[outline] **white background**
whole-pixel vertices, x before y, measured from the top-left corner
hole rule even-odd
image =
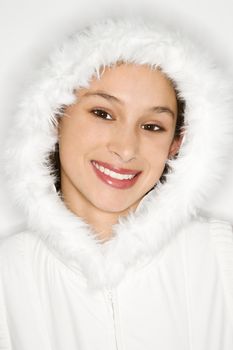
[[[65,33],[98,19],[109,15],[149,13],[152,18],[157,17],[176,24],[188,31],[212,50],[219,64],[224,65],[233,77],[233,0],[153,0],[134,1],[130,0],[103,0],[99,1],[79,0],[0,0],[0,41],[1,45],[0,58],[0,151],[4,143],[6,132],[10,126],[15,109],[17,99],[24,87],[30,79],[31,72],[37,68],[41,60],[45,57],[47,52]],[[18,230],[23,224],[23,216],[20,210],[16,208],[8,196],[1,175],[0,177],[0,235],[6,235]],[[229,217],[233,217],[231,210],[233,206],[233,191],[232,186],[228,192],[228,203],[223,204],[221,197],[216,205],[228,207]],[[233,171],[229,178],[233,175]]]

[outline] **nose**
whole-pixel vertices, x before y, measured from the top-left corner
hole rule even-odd
[[[125,127],[118,130],[113,130],[115,131],[111,134],[110,139],[108,145],[108,149],[110,152],[115,154],[121,161],[126,163],[136,158],[138,153],[139,147],[139,142],[138,137],[136,131]]]

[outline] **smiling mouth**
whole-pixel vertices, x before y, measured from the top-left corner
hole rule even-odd
[[[111,166],[110,164],[98,161],[96,161],[92,160],[91,162],[95,171],[96,174],[102,181],[111,186],[120,189],[125,189],[130,187],[134,185],[137,180],[139,175],[140,175],[141,171],[125,169]]]

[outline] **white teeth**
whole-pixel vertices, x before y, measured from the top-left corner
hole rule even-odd
[[[103,168],[105,167],[101,166],[94,162],[92,162],[95,167],[100,171],[113,178],[121,180],[130,179],[134,178],[135,176],[136,175],[124,174],[120,174],[110,170],[107,168]]]

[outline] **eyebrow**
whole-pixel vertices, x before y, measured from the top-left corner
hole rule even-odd
[[[113,101],[118,103],[119,104],[123,105],[125,103],[122,101],[114,96],[102,91],[94,91],[92,92],[87,92],[83,95],[81,97],[98,96],[105,98],[107,100]],[[154,106],[150,108],[147,110],[154,112],[152,111],[159,113],[168,113],[173,118],[175,118],[175,113],[169,107],[165,106]]]

